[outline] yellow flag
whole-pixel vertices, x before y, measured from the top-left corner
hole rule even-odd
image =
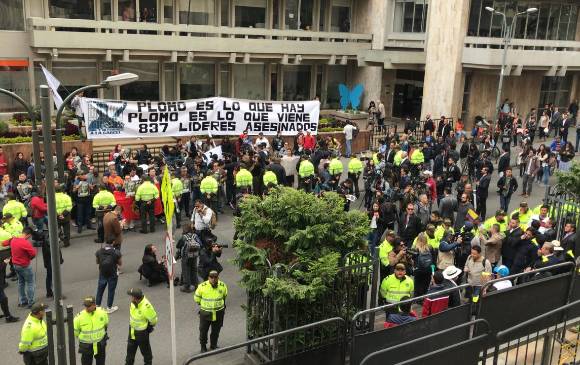
[[[171,180],[170,174],[166,165],[163,174],[161,188],[162,198],[165,216],[166,218],[167,230],[171,232],[171,225],[174,209],[174,201]]]

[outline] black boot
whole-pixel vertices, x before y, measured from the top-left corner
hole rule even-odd
[[[207,352],[207,349],[206,344],[201,344],[201,351],[199,352],[203,353]]]
[[[0,308],[1,308],[7,323],[17,322],[20,318],[12,316],[9,310],[8,302],[8,298],[4,298],[0,303]]]

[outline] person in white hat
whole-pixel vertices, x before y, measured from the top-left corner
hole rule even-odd
[[[463,271],[453,265],[450,265],[442,272],[444,280],[443,285],[448,289],[459,286],[455,283],[462,272]],[[460,290],[458,290],[450,293],[449,303],[449,307],[454,307],[460,305],[462,300]]]

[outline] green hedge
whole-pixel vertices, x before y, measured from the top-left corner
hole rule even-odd
[[[32,141],[32,137],[12,137],[10,138],[0,138],[0,145],[3,144],[7,144],[26,143],[31,143]],[[80,136],[78,135],[71,135],[69,136],[63,136],[63,141],[71,141],[80,140]]]
[[[326,127],[324,128],[319,128],[319,132],[339,132],[343,131],[343,128],[338,128]]]

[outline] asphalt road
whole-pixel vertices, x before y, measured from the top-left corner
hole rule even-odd
[[[163,252],[164,233],[160,225],[155,233],[145,235],[133,232],[125,233],[123,245],[123,273],[120,277],[116,292],[115,305],[119,305],[119,310],[110,315],[109,334],[110,338],[107,349],[107,364],[124,364],[129,318],[129,299],[125,292],[132,287],[140,287],[158,311],[159,322],[151,336],[155,364],[171,364],[171,345],[169,289],[162,285],[150,288],[146,287],[145,281],[140,281],[138,271],[145,244],[154,243]],[[73,237],[70,247],[63,249],[64,262],[62,266],[63,292],[66,297],[65,304],[73,305],[76,313],[82,309],[82,298],[96,293],[98,270],[93,253],[101,246],[93,242],[94,236]],[[229,293],[224,327],[221,332],[219,345],[223,347],[245,341],[245,314],[241,307],[246,301],[245,293],[238,284],[239,275],[237,270],[230,261],[234,255],[233,248],[226,248],[221,259],[224,269],[221,278],[229,287]],[[197,309],[194,305],[192,294],[181,293],[176,287],[175,298],[177,349],[177,359],[180,364],[190,355],[199,352]],[[3,344],[0,348],[1,363],[6,364],[22,363],[21,357],[17,352],[20,330],[28,311],[17,307],[17,283],[11,281],[6,291],[13,314],[22,318],[20,322],[11,324],[0,322]],[[226,215],[220,215],[215,232],[222,243],[231,244],[233,232],[231,211],[226,207]],[[44,301],[52,307],[53,301],[46,301],[44,279],[46,274],[41,258],[32,263],[36,266],[37,301]],[[195,363],[234,364],[241,363],[243,349],[236,352]],[[496,193],[497,174],[494,173],[487,206],[488,215],[492,215],[499,206],[499,199]],[[533,188],[532,195],[527,200],[531,208],[541,203],[545,189],[536,184]],[[516,209],[521,199],[518,191],[512,198],[510,210]],[[361,205],[357,201],[350,207],[357,208]],[[137,364],[142,361],[141,355],[137,353]],[[516,158],[512,149],[512,159]],[[516,169],[513,175],[519,175]],[[79,355],[76,363],[80,363]]]

